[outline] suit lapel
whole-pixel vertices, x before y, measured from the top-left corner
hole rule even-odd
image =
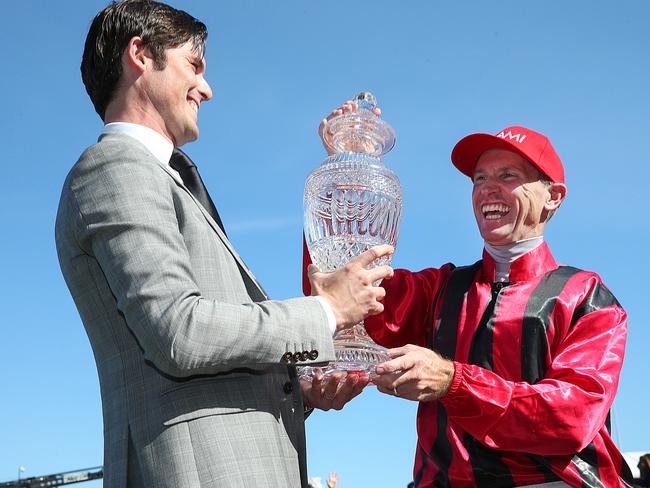
[[[182,182],[178,176],[171,167],[158,164],[175,182],[179,186],[190,196],[203,215],[207,222],[217,235],[236,261],[241,271],[247,275],[256,289],[251,291],[249,288],[249,293],[254,300],[267,300],[268,296],[253,274],[236,251],[221,229],[212,217]]]

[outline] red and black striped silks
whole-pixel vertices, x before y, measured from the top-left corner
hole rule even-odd
[[[438,269],[427,269],[415,273],[397,269],[393,279],[383,282],[387,292],[383,314],[366,319],[366,328],[375,341],[387,347],[401,346],[409,343],[431,348],[455,362],[455,376],[449,392],[439,401],[420,403],[417,422],[418,442],[414,472],[415,486],[466,487],[508,487],[562,480],[577,487],[619,487],[631,482],[631,473],[611,439],[608,427],[608,414],[615,395],[623,359],[627,329],[625,312],[597,274],[557,264],[545,243],[512,263],[509,283],[494,283],[495,263],[485,251],[482,260],[471,266],[457,268],[450,264]]]

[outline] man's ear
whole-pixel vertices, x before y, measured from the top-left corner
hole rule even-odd
[[[566,196],[567,192],[567,188],[565,184],[559,183],[552,183],[548,189],[549,195],[545,204],[544,208],[549,211],[553,211],[557,210]]]
[[[147,65],[151,60],[149,51],[142,40],[139,36],[134,36],[129,42],[125,50],[123,57],[123,61],[127,67],[134,70],[139,74],[145,71]]]

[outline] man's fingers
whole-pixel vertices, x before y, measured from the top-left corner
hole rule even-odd
[[[375,282],[379,280],[392,277],[394,273],[393,267],[386,265],[382,265],[368,270],[368,277],[371,282]]]
[[[395,396],[412,399],[413,387],[414,383],[417,379],[411,370],[406,371],[402,371],[375,376],[374,382],[380,392]]]
[[[407,345],[395,348],[390,349],[389,348],[388,353],[391,358],[395,358],[399,357],[404,356],[410,352],[412,352],[414,347],[418,347],[410,344],[407,344]]]
[[[382,287],[375,287],[374,286],[373,291],[375,295],[375,299],[379,302],[381,302],[384,298],[386,296],[386,292],[384,288]]]
[[[319,126],[319,133],[322,134],[328,122],[333,118],[340,115],[358,110],[358,103],[352,100],[348,100],[339,107],[331,111],[331,112],[327,117],[322,120]],[[372,112],[377,116],[381,116],[381,109],[377,107]]]
[[[375,369],[377,375],[384,375],[392,373],[401,370],[401,360],[397,359],[392,359],[383,363],[378,364]]]
[[[311,381],[313,386],[317,386],[319,389],[324,377],[324,375],[321,369],[322,368],[315,368],[312,377]]]
[[[336,397],[337,391],[340,383],[345,376],[341,373],[336,373],[327,379],[329,380],[325,382],[322,391],[322,395],[326,400],[331,401]]]
[[[322,374],[320,377],[315,375],[309,380],[305,380],[304,386],[308,389],[303,388],[303,392],[309,404],[313,404],[317,399],[317,393],[319,396],[321,391],[322,385]],[[301,379],[301,385],[303,382]]]
[[[387,245],[379,245],[371,248],[355,257],[349,262],[353,262],[359,264],[365,268],[372,264],[375,260],[385,256],[390,256],[394,251],[393,246]]]
[[[388,355],[393,359],[377,365],[375,370],[378,375],[393,373],[397,371],[405,371],[413,367],[413,362],[411,358],[406,355],[408,346],[398,347],[394,349],[388,349]]]
[[[372,305],[372,306],[367,309],[366,313],[368,316],[372,316],[380,314],[384,311],[384,305],[380,302],[375,301]]]
[[[362,388],[357,390],[357,386],[359,383],[359,379],[357,375],[349,374],[336,393],[331,406],[336,410],[342,409],[345,404],[355,396],[359,394]]]
[[[308,276],[311,277],[314,273],[318,273],[320,271],[318,267],[317,266],[313,264],[309,264],[307,270]]]
[[[358,109],[358,105],[354,102],[350,101],[346,101],[339,107],[331,111],[331,112],[321,123],[322,126],[326,125],[328,121],[337,116],[339,116],[345,113],[351,112]]]
[[[398,371],[399,372],[395,372],[380,374],[382,375],[378,374],[373,378],[373,382],[376,386],[380,386],[388,389],[392,389],[395,381],[400,377],[402,373]]]

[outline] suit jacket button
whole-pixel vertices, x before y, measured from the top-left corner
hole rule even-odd
[[[293,360],[294,362],[298,362],[302,360],[302,353],[300,352],[296,352],[293,356]]]
[[[294,388],[292,383],[289,381],[287,381],[283,386],[283,390],[286,394],[290,394],[292,393]]]
[[[312,350],[309,354],[309,359],[314,360],[316,360],[318,357],[318,351],[316,350]]]
[[[285,363],[291,363],[293,360],[293,355],[291,352],[287,352],[282,356],[281,361]]]

